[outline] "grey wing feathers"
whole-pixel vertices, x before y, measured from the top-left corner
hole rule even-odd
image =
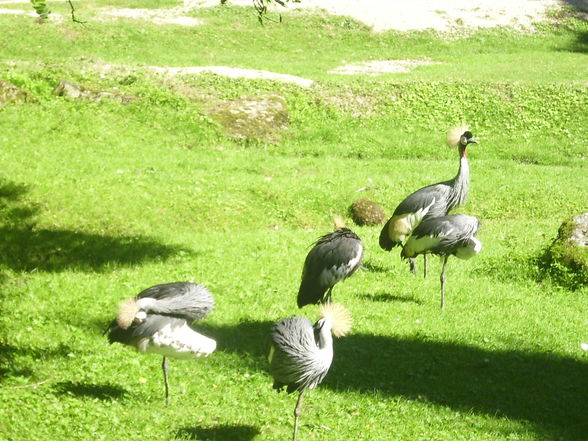
[[[270,334],[271,344],[269,356],[270,372],[274,379],[274,388],[279,389],[284,386],[288,386],[288,392],[316,387],[324,378],[328,371],[321,367],[315,362],[318,349],[315,339],[313,326],[308,319],[301,317],[291,317],[275,323]]]
[[[203,286],[195,283],[187,282],[175,282],[165,284],[155,285],[139,293],[137,297],[142,308],[148,313],[166,315],[185,318],[190,321],[202,319],[210,313],[214,307],[214,301],[210,292]]]
[[[447,202],[451,189],[451,185],[452,181],[445,181],[435,184],[429,185],[418,190],[408,196],[398,205],[393,214],[393,216],[409,213],[414,213],[428,206],[431,206],[425,218],[432,217],[443,216],[447,214]]]
[[[110,343],[117,342],[133,346],[141,339],[145,338],[149,338],[168,324],[173,327],[182,325],[186,323],[184,319],[158,315],[148,315],[145,319],[139,322],[135,321],[128,329],[123,329],[118,326],[115,321],[112,322],[108,330],[108,338]]]
[[[148,315],[146,319],[139,324],[133,327],[132,332],[132,338],[136,339],[149,338],[159,331],[168,324],[173,328],[186,324],[186,320],[178,318],[156,315]]]
[[[413,231],[412,235],[416,238],[420,238],[426,236],[430,236],[442,239],[438,244],[429,250],[433,253],[437,252],[444,249],[448,255],[454,247],[458,247],[475,235],[478,231],[480,227],[480,222],[476,217],[460,214],[455,215],[426,219]]]

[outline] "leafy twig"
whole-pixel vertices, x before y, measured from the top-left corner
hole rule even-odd
[[[17,389],[32,388],[36,388],[41,385],[50,381],[54,379],[53,378],[49,378],[42,381],[32,384],[17,386],[4,387],[7,389]]]
[[[83,24],[87,23],[86,22],[78,19],[75,17],[75,8],[72,2],[72,0],[67,0],[70,6],[71,12],[72,21],[76,23]]]

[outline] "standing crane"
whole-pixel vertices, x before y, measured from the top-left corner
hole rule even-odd
[[[351,317],[349,313],[340,303],[324,303],[319,309],[319,320],[313,325],[306,317],[292,317],[284,319],[274,324],[271,330],[268,357],[270,373],[274,379],[273,388],[280,392],[285,386],[287,393],[299,391],[294,413],[293,441],[296,441],[299,417],[301,412],[302,399],[304,391],[316,388],[326,376],[333,359],[333,336],[340,337],[346,334],[351,328]]]
[[[335,219],[335,230],[319,238],[309,252],[305,260],[303,268],[301,282],[297,298],[297,303],[299,308],[309,304],[330,302],[333,286],[338,282],[349,277],[360,267],[363,255],[363,246],[360,238],[352,231],[346,227],[342,219],[338,215]]]
[[[477,143],[472,134],[464,124],[451,129],[447,134],[447,144],[451,147],[458,148],[460,163],[457,175],[452,179],[427,186],[415,191],[403,200],[397,207],[392,216],[385,225],[380,233],[379,242],[381,248],[388,251],[397,246],[403,245],[420,222],[427,218],[445,216],[453,208],[463,204],[466,200],[468,192],[470,175],[466,149],[469,144]],[[416,275],[416,265],[413,258],[409,258],[411,272]],[[426,278],[426,259],[424,255],[424,273]]]
[[[194,331],[190,326],[191,322],[204,318],[213,310],[214,303],[211,293],[201,285],[189,282],[176,282],[156,285],[146,289],[133,298],[119,304],[119,313],[106,330],[110,344],[116,342],[135,347],[139,352],[161,354],[163,358],[162,367],[164,378],[166,406],[169,405],[168,358],[189,359],[210,355],[216,348],[216,341]]]
[[[429,253],[441,256],[444,260],[440,277],[441,285],[441,309],[444,309],[445,279],[445,272],[447,261],[450,255],[466,260],[479,253],[482,247],[481,242],[475,237],[480,227],[480,221],[475,217],[462,214],[434,217],[423,220],[414,230],[403,247],[401,254],[402,258],[413,258],[420,254],[425,255]]]

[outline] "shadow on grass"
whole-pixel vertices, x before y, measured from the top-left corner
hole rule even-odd
[[[10,376],[33,377],[35,373],[34,366],[38,360],[42,360],[56,358],[65,358],[68,354],[73,352],[72,348],[66,345],[62,344],[56,347],[50,348],[41,348],[19,347],[5,343],[0,342],[0,380]]]
[[[373,263],[369,261],[364,261],[360,267],[360,270],[364,270],[369,272],[384,273],[389,271],[389,268],[385,266]]]
[[[264,357],[268,338],[270,330],[274,322],[272,321],[242,321],[238,325],[228,326],[216,326],[203,323],[198,324],[198,331],[213,338],[217,341],[217,350],[235,353],[243,356]]]
[[[73,395],[77,397],[84,397],[95,398],[100,400],[109,401],[123,397],[128,392],[120,386],[109,384],[92,384],[73,382],[60,382],[52,386],[52,390],[57,394],[62,395]]]
[[[496,351],[459,344],[364,334],[352,334],[335,341],[335,358],[322,386],[341,392],[354,391],[369,393],[376,391],[388,396],[399,396],[414,400],[425,401],[461,411],[471,411],[492,417],[527,421],[535,426],[539,438],[566,441],[585,441],[588,427],[588,362],[546,353],[532,353],[521,351]],[[207,333],[218,341],[220,350],[238,355],[243,366],[252,370],[267,371],[265,356],[265,345],[272,321],[245,321],[233,326],[208,326]]]
[[[360,294],[356,297],[363,299],[374,302],[395,302],[408,303],[423,304],[423,301],[413,296],[405,296],[384,292],[380,293],[374,293]]]
[[[187,427],[179,429],[176,437],[181,437],[182,439],[186,439],[206,441],[247,441],[251,440],[260,433],[260,430],[256,427],[248,425],[220,425],[212,427]]]
[[[180,247],[161,244],[154,240],[140,236],[132,236],[112,237],[103,235],[63,230],[46,230],[28,231],[0,228],[0,236],[4,238],[0,244],[0,265],[5,265],[16,271],[29,271],[36,270],[56,272],[71,269],[98,271],[106,269],[110,265],[133,265],[149,260],[166,259],[179,252],[190,253],[192,251]]]
[[[456,409],[464,409],[489,415],[529,421],[541,431],[541,435],[560,440],[585,440],[588,430],[588,362],[553,355],[518,351],[493,351],[457,344],[361,334],[352,334],[335,342],[335,359],[323,386],[342,391],[354,390],[369,392],[376,390],[388,395],[426,401]]]
[[[67,230],[37,229],[35,217],[39,210],[39,205],[26,199],[27,186],[7,181],[0,177],[0,257],[0,264],[16,271],[60,271],[71,269],[98,271],[103,270],[110,265],[134,265],[148,260],[165,259],[180,252],[191,253],[188,249],[162,244],[150,238],[141,236],[111,236]]]

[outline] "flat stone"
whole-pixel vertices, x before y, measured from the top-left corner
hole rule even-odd
[[[230,136],[240,139],[254,139],[271,142],[277,142],[282,131],[286,130],[289,126],[287,104],[284,97],[276,94],[264,94],[264,95],[244,97],[236,100],[223,102],[208,110],[209,115],[223,126]]]

